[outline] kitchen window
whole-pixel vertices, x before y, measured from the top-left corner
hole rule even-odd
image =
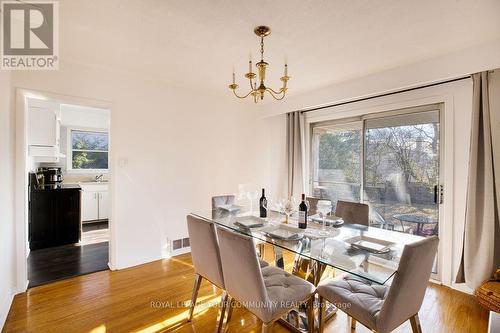
[[[94,170],[99,171],[108,171],[108,159],[109,139],[108,132],[80,130],[70,130],[70,151],[68,163],[68,169],[73,170],[90,171]]]

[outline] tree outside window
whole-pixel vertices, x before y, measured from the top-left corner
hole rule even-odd
[[[75,170],[108,170],[108,156],[109,142],[108,133],[104,132],[87,131],[77,130],[71,130],[71,143],[72,147],[71,154],[71,167]]]

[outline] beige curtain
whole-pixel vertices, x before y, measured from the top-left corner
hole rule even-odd
[[[288,196],[300,195],[304,190],[304,170],[303,166],[304,162],[304,115],[301,111],[288,113],[286,117],[286,137],[288,185]]]
[[[470,288],[475,289],[485,280],[489,279],[496,268],[500,267],[500,230],[499,211],[496,198],[495,175],[493,156],[491,119],[488,85],[488,72],[473,74],[473,105],[470,155],[465,224],[461,265],[455,282],[461,283],[465,282]]]

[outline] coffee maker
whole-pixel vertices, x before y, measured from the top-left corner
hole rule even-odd
[[[39,185],[55,185],[60,184],[63,180],[63,175],[61,169],[62,168],[52,167],[41,167],[37,169],[36,173]]]

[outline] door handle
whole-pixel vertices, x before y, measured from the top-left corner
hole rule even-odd
[[[444,200],[444,186],[442,185],[435,185],[434,188],[434,203],[437,204],[443,204]]]

